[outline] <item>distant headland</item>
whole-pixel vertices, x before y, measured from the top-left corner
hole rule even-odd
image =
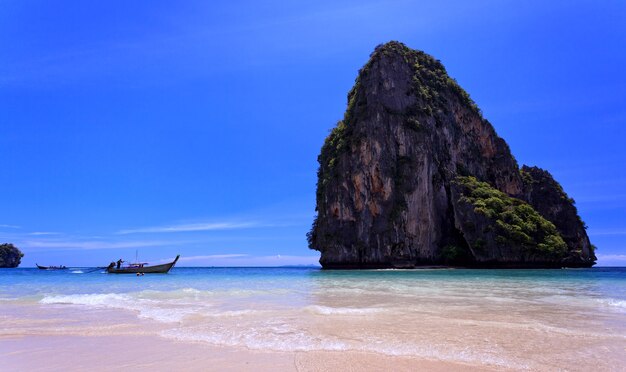
[[[348,95],[348,106],[344,116],[326,139],[319,155],[316,210],[318,214],[308,235],[309,247],[321,252],[320,264],[325,268],[412,268],[427,265],[449,265],[471,267],[537,268],[562,267],[592,267],[596,260],[594,250],[573,201],[547,171],[534,167],[519,167],[506,142],[498,135],[466,92],[450,77],[440,62],[424,52],[413,50],[399,42],[392,41],[376,48],[367,64],[360,70],[354,86]]]
[[[0,268],[13,268],[18,267],[21,262],[21,259],[24,255],[19,249],[12,244],[8,243],[3,243],[5,244],[0,244]]]

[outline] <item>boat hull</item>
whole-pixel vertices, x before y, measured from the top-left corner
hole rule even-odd
[[[69,268],[65,267],[52,267],[41,266],[37,264],[36,263],[37,268],[41,270],[50,270],[48,271],[57,270],[66,270]]]
[[[179,255],[177,255],[174,261],[166,264],[152,266],[140,267],[129,267],[124,268],[124,267],[117,269],[114,265],[110,265],[107,269],[107,273],[114,274],[138,274],[136,273],[150,274],[154,273],[159,274],[165,274],[169,272],[179,259]]]

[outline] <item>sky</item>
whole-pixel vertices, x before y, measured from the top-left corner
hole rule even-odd
[[[0,242],[12,242],[25,253],[21,266],[64,264],[70,266],[103,266],[121,257],[162,263],[180,253],[183,266],[259,266],[316,264],[320,255],[308,249],[305,236],[314,217],[317,156],[325,137],[346,109],[346,95],[375,46],[394,39],[435,56],[477,103],[485,116],[507,142],[519,163],[547,168],[576,202],[593,244],[598,247],[598,265],[626,265],[626,4],[622,1],[314,1],[58,1],[0,0]]]

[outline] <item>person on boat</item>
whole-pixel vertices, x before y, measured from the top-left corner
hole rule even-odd
[[[117,269],[120,269],[122,263],[124,262],[126,261],[124,261],[120,258],[117,262]]]

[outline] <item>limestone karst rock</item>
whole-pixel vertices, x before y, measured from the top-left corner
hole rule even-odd
[[[425,53],[411,49],[398,42],[390,42],[376,48],[367,64],[360,70],[355,85],[348,95],[348,106],[344,117],[326,139],[318,158],[317,217],[308,236],[310,247],[321,252],[320,262],[324,268],[399,268],[438,264],[471,266],[524,267],[592,266],[596,259],[583,225],[572,202],[548,173],[525,167],[520,170],[505,141],[499,137],[466,92],[449,76],[441,63]]]

